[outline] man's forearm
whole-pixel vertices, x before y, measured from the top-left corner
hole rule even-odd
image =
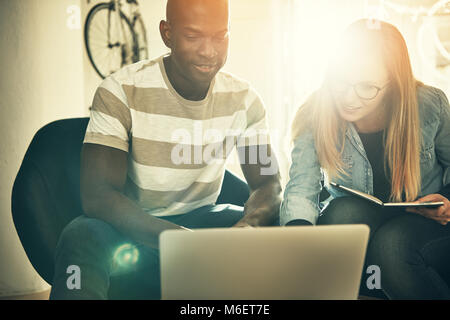
[[[97,196],[95,200],[95,204],[88,206],[84,206],[85,214],[90,217],[100,219],[110,224],[120,232],[126,236],[138,242],[150,247],[155,248],[159,248],[159,235],[162,231],[170,229],[183,229],[183,227],[153,216],[145,212],[133,201],[118,191],[112,190],[108,190]]]
[[[281,202],[281,187],[279,181],[270,181],[252,192],[244,207],[244,216],[238,224],[247,224],[251,226],[267,226],[274,223],[279,215],[279,210]]]

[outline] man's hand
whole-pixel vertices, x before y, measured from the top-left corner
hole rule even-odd
[[[256,189],[251,191],[250,196],[244,206],[244,217],[232,227],[255,227],[272,225],[278,216],[280,204],[281,204],[281,188],[278,177],[269,177],[267,182]]]
[[[416,213],[428,218],[432,219],[445,226],[450,220],[450,201],[445,197],[439,194],[431,194],[417,200],[416,202],[440,202],[441,200],[445,204],[437,208],[432,209],[428,208],[407,208],[406,211]]]
[[[272,153],[270,145],[257,145],[259,146],[241,147],[238,148],[238,152],[241,162],[241,168],[243,173],[250,188],[250,195],[244,206],[244,217],[233,226],[235,227],[255,227],[272,225],[278,217],[281,200],[281,190],[280,175],[278,170],[278,166],[275,154]],[[257,164],[247,163],[247,159],[258,159]]]
[[[252,226],[247,223],[243,221],[241,221],[237,222],[234,226],[233,224],[233,227],[242,228],[253,228]]]

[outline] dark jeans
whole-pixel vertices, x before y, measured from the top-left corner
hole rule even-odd
[[[82,215],[75,219],[66,226],[61,235],[55,252],[55,270],[50,299],[107,299],[117,295],[124,296],[124,288],[119,289],[123,292],[110,292],[114,286],[109,284],[119,281],[123,284],[127,284],[125,289],[127,298],[134,299],[160,299],[160,276],[159,251],[133,242],[104,221]],[[243,207],[227,204],[221,204],[202,207],[183,215],[169,216],[162,219],[193,229],[200,228],[207,228],[230,227],[243,217]],[[81,289],[74,288],[70,290],[66,284],[73,271],[68,274],[67,270],[70,265],[79,266]],[[137,258],[136,263],[117,263],[125,260],[117,258],[120,253],[117,249],[122,247],[123,245],[132,256],[128,260],[133,262],[133,257]]]
[[[383,292],[389,299],[450,299],[450,224],[443,226],[435,221],[417,214],[407,212],[403,210],[382,208],[362,199],[352,197],[334,198],[319,218],[317,224],[321,225],[338,224],[365,224],[369,226],[371,231],[361,283],[360,294],[383,297]],[[371,274],[366,274],[366,268],[371,265],[379,265],[381,276],[381,290],[375,289],[369,290],[366,285],[366,280]]]

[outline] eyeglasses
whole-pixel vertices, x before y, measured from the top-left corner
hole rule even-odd
[[[367,100],[372,100],[378,95],[380,91],[387,87],[390,81],[385,85],[383,87],[379,87],[367,82],[362,82],[354,84],[349,84],[342,81],[337,81],[333,86],[337,93],[343,94],[347,90],[350,85],[356,94],[360,99]]]

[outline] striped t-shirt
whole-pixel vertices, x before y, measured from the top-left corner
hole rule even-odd
[[[186,100],[177,93],[169,81],[164,69],[163,56],[152,61],[146,60],[127,66],[105,79],[96,91],[91,109],[91,114],[85,137],[84,143],[100,144],[128,152],[128,168],[125,194],[140,205],[143,210],[155,216],[166,216],[186,213],[197,208],[215,203],[219,195],[225,170],[225,164],[227,157],[235,146],[246,146],[270,143],[266,127],[265,109],[261,99],[248,83],[224,72],[219,72],[212,82],[206,97],[201,101]]]

